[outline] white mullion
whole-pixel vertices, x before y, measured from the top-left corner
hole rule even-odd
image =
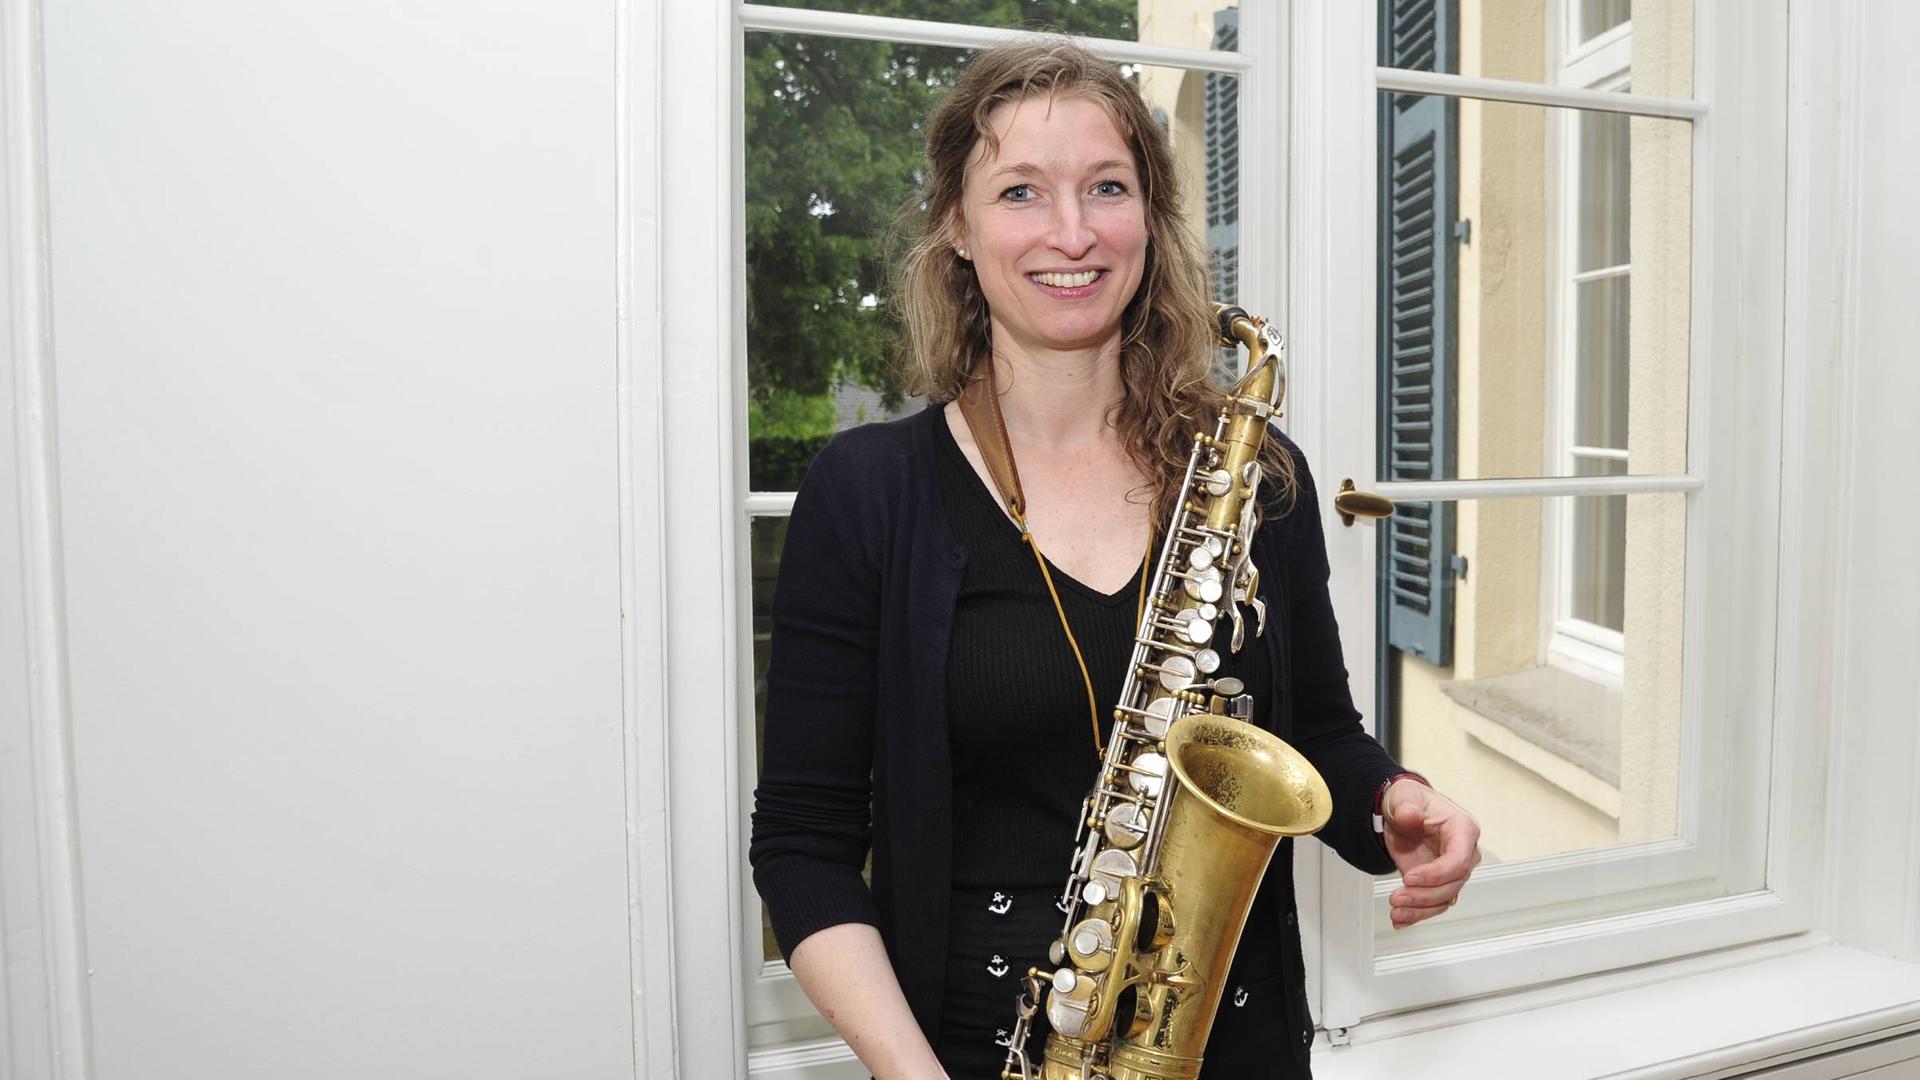
[[[1576,459],[1593,459],[1626,462],[1629,456],[1629,450],[1623,449],[1579,445],[1575,445],[1569,448],[1569,453]]]
[[[1551,498],[1596,495],[1613,495],[1696,492],[1702,488],[1702,480],[1695,475],[1677,475],[1570,477],[1387,482],[1374,484],[1369,490],[1395,501],[1456,501],[1510,498]]]
[[[1624,263],[1606,267],[1574,272],[1571,279],[1574,284],[1584,284],[1596,281],[1629,276],[1631,271],[1631,263]]]
[[[1290,217],[1292,352],[1298,370],[1290,380],[1290,433],[1308,456],[1334,475],[1374,467],[1376,209],[1373,194],[1378,179],[1376,127],[1377,92],[1368,66],[1376,57],[1377,5],[1299,1],[1289,5],[1292,22],[1291,85],[1293,193]],[[1302,848],[1319,856],[1301,883],[1317,882],[1317,892],[1300,896],[1304,960],[1319,979],[1308,978],[1318,1025],[1332,1032],[1357,1024],[1370,1008],[1375,906],[1367,901],[1371,884],[1322,844]],[[1343,628],[1374,625],[1375,537],[1335,528],[1326,536],[1332,601]],[[1348,652],[1353,696],[1364,717],[1375,716],[1373,643],[1369,642]],[[1322,511],[1329,514],[1330,483],[1321,484]],[[1338,361],[1365,356],[1364,364]]]
[[[1707,115],[1707,106],[1703,101],[1553,86],[1530,82],[1475,77],[1381,67],[1376,69],[1376,83],[1379,90],[1418,94],[1431,94],[1559,108],[1568,108],[1691,121]]]
[[[813,11],[742,2],[736,11],[742,29],[971,49],[983,48],[1020,40],[1056,40],[1058,36],[1021,30],[839,12]],[[1111,61],[1236,74],[1252,69],[1254,61],[1243,52],[1207,50],[1078,36],[1075,43]]]
[[[791,514],[796,496],[796,492],[751,492],[743,498],[743,511],[748,516],[777,516]]]

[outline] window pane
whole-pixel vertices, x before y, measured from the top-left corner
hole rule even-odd
[[[1483,828],[1482,851],[1490,863],[1526,860],[1678,836],[1685,575],[1686,497],[1671,494],[1465,501],[1451,505],[1467,573],[1445,577],[1451,605],[1446,662],[1440,665],[1383,643],[1378,659],[1387,678],[1380,726],[1398,759],[1463,800]],[[1567,626],[1555,613],[1555,595],[1575,580],[1604,608],[1612,635]],[[1595,475],[1617,472],[1604,461],[1587,467]],[[1571,566],[1557,554],[1568,546],[1576,552]],[[1556,533],[1572,524],[1572,544]],[[1595,882],[1596,895],[1619,883]]]
[[[1380,33],[1378,63],[1383,67],[1554,85],[1575,85],[1622,92],[1629,90],[1623,82],[1593,78],[1583,65],[1577,75],[1562,69],[1572,59],[1555,48],[1548,18],[1554,5],[1547,0],[1490,0],[1472,5],[1455,0],[1378,0]],[[1634,92],[1653,96],[1685,98],[1692,96],[1693,0],[1643,0],[1632,8],[1631,50]],[[1583,42],[1628,18],[1629,0],[1577,0],[1561,6],[1581,8],[1574,26],[1560,32]]]
[[[1571,513],[1571,564],[1569,568],[1570,617],[1616,631],[1624,630],[1626,530],[1626,496],[1567,499]],[[1623,475],[1623,463],[1601,459],[1579,459],[1576,471],[1581,475]]]
[[[1237,50],[1237,36],[1230,27],[1223,33],[1215,29],[1220,16],[1237,16],[1237,2],[1217,2],[1209,5],[1141,3],[1136,0],[985,0],[759,0],[772,6],[812,9],[999,28],[1068,33],[1079,36],[1185,47]]]
[[[1630,281],[1625,274],[1576,283],[1574,392],[1576,419],[1574,441],[1579,446],[1628,450],[1630,360],[1628,355],[1629,333]]]
[[[1578,40],[1584,42],[1631,19],[1631,0],[1579,0],[1577,5],[1580,13],[1578,33]]]
[[[1623,114],[1578,112],[1579,144],[1576,156],[1578,175],[1577,213],[1578,231],[1577,267],[1581,270],[1594,270],[1629,263],[1631,234],[1629,204],[1630,162],[1629,117]]]
[[[1692,126],[1687,122],[1436,96],[1384,93],[1380,108],[1377,368],[1380,481],[1574,476],[1572,449],[1578,445],[1630,451],[1629,472],[1642,475],[1685,472],[1691,320]]]
[[[754,735],[756,777],[763,762],[766,673],[770,656],[772,594],[786,532],[787,518],[783,516],[757,516],[749,519],[750,570]],[[772,932],[770,919],[763,904],[760,909],[763,959],[772,961],[782,955]]]
[[[896,211],[915,189],[922,160],[922,118],[952,79],[965,54],[957,50],[780,34],[748,34],[745,43],[745,142],[749,476],[754,491],[794,490],[816,450],[837,430],[914,410],[888,375],[894,329],[881,305],[887,273],[883,239]]]
[[[890,372],[898,331],[886,308],[887,236],[897,211],[915,195],[923,165],[923,120],[960,71],[965,51],[789,34],[748,33],[745,43],[745,142],[748,436],[749,484],[754,491],[794,491],[814,453],[838,430],[914,412],[924,403],[904,397]],[[1189,223],[1203,240],[1220,298],[1235,298],[1238,266],[1238,81],[1230,75],[1133,65],[1126,69],[1171,134]]]

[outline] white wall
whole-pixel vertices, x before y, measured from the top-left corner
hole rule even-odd
[[[125,4],[75,0],[44,6],[53,325],[72,739],[93,1074],[101,1080],[218,1077],[611,1077],[632,1075],[616,478],[614,1],[284,4],[238,0]],[[16,710],[25,684],[18,625],[8,625],[0,709]],[[20,750],[19,721],[10,719],[5,750]]]

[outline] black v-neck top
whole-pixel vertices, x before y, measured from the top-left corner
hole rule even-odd
[[[965,456],[946,422],[936,422],[941,498],[954,538],[969,554],[960,585],[948,651],[947,703],[955,817],[953,879],[954,889],[1059,889],[1064,883],[1083,800],[1101,764],[1088,711],[1086,687],[1037,561],[996,497]],[[1049,571],[1096,693],[1100,739],[1106,740],[1134,644],[1142,569],[1112,595],[1088,586],[1049,564]],[[1238,675],[1261,703],[1271,684],[1264,649],[1247,647],[1237,657],[1223,647],[1220,675]]]
[[[927,408],[908,417],[842,432],[816,455],[794,499],[771,608],[773,642],[766,672],[764,755],[756,789],[749,860],[783,953],[826,927],[862,922],[878,927],[915,1020],[930,1041],[942,1032],[952,968],[949,949],[972,932],[954,906],[954,838],[972,827],[955,806],[948,711],[950,633],[962,580],[977,554],[955,541],[944,502],[938,429],[946,424],[942,409]],[[1371,802],[1383,781],[1402,769],[1365,731],[1350,695],[1331,602],[1319,495],[1299,447],[1275,433],[1299,480],[1296,498],[1275,498],[1253,549],[1270,615],[1266,633],[1242,652],[1270,666],[1274,689],[1255,709],[1256,722],[1291,742],[1325,777],[1332,795],[1332,819],[1315,837],[1363,872],[1381,874],[1394,866],[1371,826]],[[1274,1077],[1305,1077],[1312,1031],[1292,888],[1290,844],[1283,842],[1260,893],[1277,901],[1271,919],[1257,909],[1247,935],[1276,934],[1284,971],[1222,1011],[1247,1017],[1288,1050],[1263,1057]],[[1049,889],[1064,881],[1071,838],[1039,837],[1055,868]],[[1094,776],[1091,749],[1064,783],[1083,791]]]

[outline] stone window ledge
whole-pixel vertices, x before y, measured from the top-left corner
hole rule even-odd
[[[1619,787],[1621,691],[1555,667],[1544,666],[1480,679],[1443,682],[1441,692],[1461,707],[1453,717],[1465,734],[1617,820],[1620,813]]]

